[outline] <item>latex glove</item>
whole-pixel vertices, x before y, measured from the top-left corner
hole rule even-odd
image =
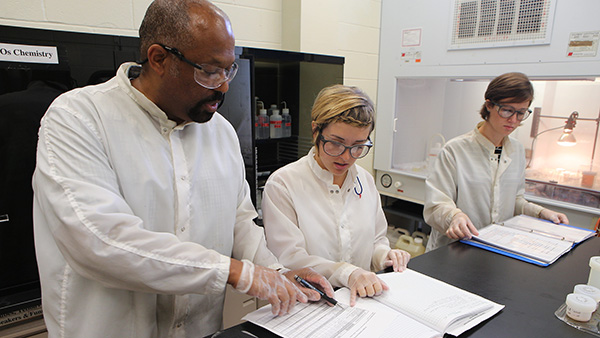
[[[405,270],[410,259],[410,254],[403,250],[393,249],[388,252],[384,265],[386,267],[392,266],[394,272],[401,272]]]
[[[479,234],[476,228],[473,224],[468,216],[464,212],[460,212],[453,216],[450,226],[446,232],[447,237],[454,239],[460,239],[465,238],[470,239],[473,235],[477,236]]]
[[[264,300],[268,300],[272,307],[272,313],[275,315],[282,315],[288,313],[293,307],[297,300],[304,303],[308,301],[306,296],[295,284],[291,282],[284,276],[275,270],[256,265],[247,260],[242,260],[243,266],[241,273],[235,288],[241,292]]]
[[[319,274],[311,268],[304,268],[302,269],[294,270],[284,273],[287,278],[296,284],[299,288],[307,297],[309,301],[318,301],[321,299],[321,295],[317,292],[313,290],[304,287],[300,284],[293,278],[297,275],[309,282],[314,286],[325,293],[328,297],[334,298],[334,292],[332,287],[328,280],[323,276]]]
[[[539,213],[539,218],[549,220],[557,224],[559,223],[568,224],[569,224],[569,220],[565,214],[556,212],[549,209],[544,209]]]
[[[371,297],[379,295],[385,290],[387,290],[390,288],[384,282],[377,277],[375,273],[358,268],[350,274],[349,279],[349,284],[351,293],[350,302],[350,306],[354,306],[356,303],[356,297],[357,293],[360,297]]]

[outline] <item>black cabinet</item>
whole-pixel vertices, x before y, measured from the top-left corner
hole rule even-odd
[[[252,200],[259,209],[261,189],[270,173],[283,166],[294,161],[308,153],[312,144],[311,123],[310,113],[315,97],[322,88],[337,83],[343,83],[344,57],[253,48],[240,47],[236,50],[241,71],[247,74],[248,78],[240,78],[238,74],[230,86],[225,102],[218,111],[232,121],[230,117],[240,113],[234,110],[244,110],[247,118],[237,120],[244,125],[234,125],[238,131],[246,166],[247,179],[253,193]],[[254,127],[258,113],[257,101],[262,101],[266,109],[275,103],[280,109],[284,100],[289,109],[292,120],[292,132],[290,137],[257,140]],[[250,83],[250,92],[247,91],[246,83]]]

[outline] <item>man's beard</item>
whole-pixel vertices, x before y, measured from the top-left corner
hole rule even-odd
[[[214,112],[206,110],[202,108],[206,103],[215,101],[219,101],[218,109],[220,108],[224,101],[225,94],[219,91],[215,91],[213,95],[209,97],[198,102],[187,114],[190,119],[198,123],[203,123],[207,122],[211,119],[214,114]]]

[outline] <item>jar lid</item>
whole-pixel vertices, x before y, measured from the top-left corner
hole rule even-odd
[[[579,284],[574,287],[574,289],[573,293],[586,295],[592,298],[597,302],[599,302],[600,300],[600,291],[597,287],[585,284]]]
[[[575,311],[584,312],[592,312],[596,310],[596,306],[597,302],[589,296],[578,294],[572,293],[567,295],[566,301],[566,305]]]

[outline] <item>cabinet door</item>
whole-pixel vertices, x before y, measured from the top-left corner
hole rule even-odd
[[[257,309],[257,298],[236,291],[231,285],[227,285],[226,292],[223,314],[223,330],[243,322],[241,318],[247,314]]]

